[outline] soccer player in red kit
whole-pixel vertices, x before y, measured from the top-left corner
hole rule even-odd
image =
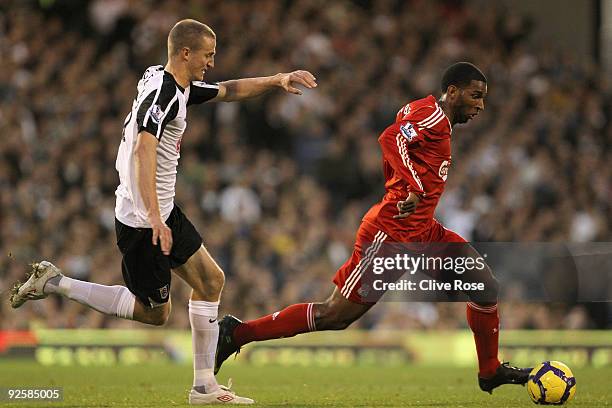
[[[385,242],[402,243],[431,243],[439,242],[466,243],[461,246],[468,256],[478,254],[460,235],[443,227],[434,217],[434,212],[444,189],[451,162],[451,135],[453,125],[471,120],[484,109],[484,100],[487,93],[487,79],[475,65],[465,62],[460,62],[450,66],[444,73],[441,83],[442,97],[438,100],[432,95],[409,103],[400,109],[393,124],[383,131],[378,140],[382,149],[386,193],[381,201],[370,209],[364,217],[358,231],[352,256],[337,272],[333,280],[337,288],[325,302],[295,304],[273,314],[251,321],[243,322],[232,316],[225,316],[221,321],[215,368],[216,372],[227,358],[249,342],[286,337],[313,331],[344,329],[370,309],[374,302],[365,300],[363,295],[368,289],[361,290],[364,273]],[[487,266],[483,271],[462,274],[455,276],[467,282],[483,282],[486,289],[481,292],[471,291],[467,294],[467,321],[474,335],[479,365],[479,387],[489,393],[501,384],[523,384],[527,382],[530,369],[515,368],[498,360],[499,320],[497,306],[498,283]]]

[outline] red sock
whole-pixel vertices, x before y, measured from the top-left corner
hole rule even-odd
[[[287,337],[291,337],[299,334],[316,330],[313,309],[313,303],[294,304],[278,312],[262,317],[258,319],[245,322],[236,327],[233,334],[235,343],[239,346],[246,344],[253,341],[259,341]]]
[[[479,369],[479,376],[486,378],[493,376],[500,363],[498,359],[499,323],[499,318],[497,305],[489,306],[480,306],[472,302],[467,302],[467,321],[473,333],[478,357]]]

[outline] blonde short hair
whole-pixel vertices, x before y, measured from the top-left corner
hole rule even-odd
[[[206,37],[214,39],[216,38],[214,31],[207,25],[192,19],[185,19],[176,23],[170,31],[168,38],[168,53],[170,56],[175,55],[184,47],[196,50],[200,48],[200,42],[202,37]]]

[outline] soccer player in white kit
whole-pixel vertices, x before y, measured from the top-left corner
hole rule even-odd
[[[36,262],[26,283],[14,285],[10,302],[15,309],[29,300],[42,299],[53,292],[79,302],[103,313],[154,325],[162,325],[167,321],[171,307],[170,296],[171,270],[193,288],[189,304],[189,315],[192,331],[194,362],[194,383],[189,395],[190,404],[251,404],[253,400],[238,396],[228,388],[218,384],[213,373],[219,327],[217,317],[220,296],[224,283],[224,273],[202,244],[202,238],[174,201],[176,176],[182,136],[186,127],[187,106],[204,102],[235,101],[255,97],[277,87],[298,95],[302,93],[294,84],[310,88],[317,87],[315,77],[307,71],[297,71],[266,77],[240,79],[212,84],[203,82],[206,71],[214,67],[216,34],[205,24],[190,19],[179,21],[168,35],[168,61],[166,66],[149,66],[138,84],[137,93],[130,112],[126,118],[116,163],[121,182],[116,191],[116,222],[117,244],[123,255],[122,272],[126,286],[108,286],[77,280],[63,275],[60,269],[47,261]]]

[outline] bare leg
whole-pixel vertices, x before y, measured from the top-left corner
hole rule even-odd
[[[152,308],[144,305],[140,300],[136,299],[135,301],[133,319],[142,323],[160,326],[165,324],[170,314],[171,308],[171,302],[170,300],[162,306]]]
[[[341,295],[340,291],[336,287],[330,297],[324,303],[317,303],[314,305],[316,328],[318,331],[327,330],[342,330],[346,328],[355,321],[357,320],[370,309],[373,305],[364,305],[352,302]]]
[[[222,270],[212,257],[205,247],[201,246],[199,250],[183,265],[177,268],[172,271],[185,281],[193,290],[191,296],[191,300],[213,302],[219,302],[221,293],[225,282],[225,277]]]

